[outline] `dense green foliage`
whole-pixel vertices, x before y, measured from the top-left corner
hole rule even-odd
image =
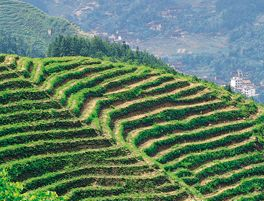
[[[0,53],[16,54],[23,55],[29,55],[27,51],[31,50],[30,49],[28,45],[25,41],[18,37],[12,36],[13,35],[2,30],[0,32]]]
[[[133,51],[127,44],[113,43],[109,42],[98,37],[88,38],[81,37],[75,36],[58,36],[49,46],[48,52],[48,56],[52,57],[73,56],[87,56],[91,57],[100,58],[109,57],[111,61],[119,60],[125,62],[136,64],[142,64],[151,66],[156,67],[164,67],[167,65],[161,61],[161,60],[150,54],[146,52],[138,51],[140,50]]]
[[[83,103],[78,102],[79,113],[73,114],[71,108],[76,105],[75,98],[82,97],[81,101],[85,101],[88,95],[99,96],[112,89],[121,86],[125,83],[129,85],[134,82],[150,78],[153,68],[141,66],[133,66],[121,63],[112,63],[108,61],[83,57],[68,57],[37,59],[23,58],[16,56],[0,55],[1,68],[0,75],[0,97],[1,101],[0,106],[0,168],[8,168],[8,174],[1,178],[6,182],[4,188],[13,188],[5,192],[4,201],[23,200],[53,200],[53,193],[42,193],[46,192],[55,192],[60,196],[65,196],[67,200],[132,200],[159,200],[174,201],[178,199],[186,199],[190,196],[177,181],[172,181],[163,173],[145,162],[140,155],[136,156],[125,146],[117,145],[112,138],[105,136],[99,131],[86,124],[86,118],[81,118]],[[15,189],[14,182],[19,182],[23,183],[24,188]],[[164,79],[160,79],[160,83],[164,80],[171,80],[174,75],[169,75]],[[8,195],[13,196],[13,191],[18,198],[7,198]],[[102,89],[96,90],[101,85]]]
[[[46,30],[37,30],[45,33],[39,38],[31,28],[28,35],[35,40],[25,43],[26,39],[15,33],[8,36],[5,31],[0,35],[1,51],[5,52],[43,56],[43,51],[48,45],[42,41],[54,41],[49,47],[48,54],[57,58],[34,59],[0,54],[0,169],[8,169],[8,173],[4,171],[0,172],[0,199],[5,201],[48,200],[62,200],[54,192],[68,200],[111,201],[173,201],[206,200],[210,201],[257,200],[263,199],[263,188],[264,162],[263,107],[250,100],[207,82],[191,77],[169,72],[162,61],[147,53],[138,50],[133,51],[128,45],[108,42],[97,37],[88,39],[75,36],[57,36],[71,25],[65,24],[54,37],[46,36]],[[209,18],[201,23],[198,17],[204,10],[203,6],[195,16],[197,25],[192,31],[192,23],[186,23],[190,2],[193,8],[206,0],[194,5],[192,0],[180,9],[184,13],[183,18],[174,20],[186,29],[199,34],[209,31],[216,33],[220,30],[239,30],[243,32],[245,21],[250,26],[263,11],[263,4],[260,0],[245,1],[242,7],[237,6],[237,1],[212,1],[220,20]],[[0,10],[2,15],[22,24],[26,30],[35,25],[31,20],[25,20],[28,24],[21,23],[26,18],[33,18],[33,12],[40,12],[41,20],[36,20],[41,27],[50,28],[41,25],[42,19],[46,19],[46,15],[28,5],[14,0],[10,1],[4,0],[0,4]],[[127,16],[127,21],[138,22],[143,30],[148,20],[160,20],[160,18],[144,18],[140,15]],[[137,6],[143,2],[145,6],[153,6],[147,1],[126,3],[120,5],[133,5],[144,16],[148,14]],[[165,9],[163,2],[155,4],[149,12]],[[22,7],[15,12],[26,17],[21,19],[12,15],[14,5]],[[233,48],[233,54],[251,55],[245,49],[241,50]],[[244,42],[244,36],[232,35],[230,39]],[[200,66],[205,62],[202,54],[196,61]],[[153,30],[145,35],[156,35],[157,31]],[[50,7],[46,6],[47,0],[41,4],[48,11]],[[237,16],[250,10],[250,15]],[[129,29],[134,30],[133,23],[129,23]],[[261,58],[261,53],[253,58]],[[168,21],[169,28],[174,26]],[[231,56],[224,55],[225,60]],[[209,65],[211,59],[205,60]],[[174,5],[174,1],[166,1]],[[81,56],[89,56],[98,58],[90,58]],[[205,30],[203,23],[208,25]],[[119,62],[124,61],[129,64]]]
[[[22,192],[23,188],[21,183],[13,183],[11,182],[7,173],[7,171],[3,170],[1,170],[0,173],[0,197],[1,201],[61,201],[65,200],[64,198],[60,197],[57,196],[56,193],[47,192],[45,193],[42,192],[33,194],[22,194]]]
[[[0,168],[9,170],[0,181],[8,191],[2,197],[19,196],[18,200],[28,199],[43,200],[43,196],[53,195],[58,199],[55,194],[42,192],[54,192],[70,201],[160,201],[188,201],[194,198],[198,200],[231,200],[251,197],[253,201],[262,197],[264,152],[263,138],[263,107],[237,94],[231,93],[223,88],[196,78],[175,73],[171,73],[167,70],[140,65],[130,64],[88,57],[59,57],[39,59],[24,58],[12,55],[0,55]],[[23,183],[23,191],[14,181]]]

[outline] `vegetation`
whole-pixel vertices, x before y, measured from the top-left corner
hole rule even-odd
[[[98,37],[89,38],[74,36],[58,36],[49,46],[48,52],[48,56],[52,57],[67,56],[86,56],[98,58],[108,57],[112,61],[120,60],[124,62],[129,62],[129,63],[149,65],[155,67],[164,67],[167,65],[161,61],[161,60],[150,54],[146,52],[138,51],[140,50],[132,51],[128,44],[113,43],[109,42]]]
[[[0,51],[1,53],[14,54],[24,55],[28,55],[28,50],[29,52],[30,48],[27,43],[20,38],[16,37],[11,34],[4,31],[0,31]]]
[[[89,57],[55,57],[40,59],[25,58],[13,55],[0,55],[0,168],[9,170],[3,173],[0,187],[9,188],[8,195],[16,196],[20,199],[42,199],[41,196],[54,195],[54,199],[78,200],[119,200],[154,201],[163,200],[167,201],[184,200],[255,200],[263,198],[263,165],[264,161],[263,126],[264,119],[263,107],[252,101],[210,83],[176,73],[174,74],[165,69],[124,63]],[[23,190],[14,182],[23,183]],[[53,193],[44,192],[54,192],[66,198],[59,198]]]
[[[43,192],[32,194],[23,194],[21,193],[23,189],[22,190],[22,185],[19,183],[11,183],[8,176],[7,171],[3,170],[0,173],[0,199],[3,201],[62,201],[65,199],[61,197],[59,197],[54,193],[49,192],[43,193]]]
[[[1,29],[0,34],[0,53],[8,53],[31,56],[36,57],[44,57],[48,48],[48,44],[55,38],[59,35],[64,34],[76,34],[79,32],[77,27],[73,25],[66,20],[60,18],[47,16],[47,14],[36,8],[28,4],[21,1],[15,0],[1,0],[0,5],[0,25]]]
[[[109,37],[116,36],[122,36],[123,40],[128,40],[132,44],[136,44],[141,48],[147,49],[152,53],[165,57],[167,61],[172,64],[176,64],[177,68],[186,73],[208,78],[221,84],[229,82],[232,75],[239,69],[248,74],[250,79],[258,86],[258,92],[260,96],[256,98],[264,102],[263,84],[264,82],[263,60],[264,56],[264,25],[263,21],[264,7],[264,2],[260,0],[243,0],[239,1],[231,0],[202,0],[174,1],[170,0],[162,1],[149,1],[145,0],[135,1],[127,1],[122,3],[112,2],[105,0],[95,0],[88,6],[92,9],[89,13],[83,11],[87,5],[85,1],[81,0],[71,0],[58,2],[55,10],[52,1],[34,0],[25,0],[44,10],[53,15],[63,16],[71,20],[82,27],[84,30],[91,31],[104,35],[107,33]],[[186,49],[185,53],[181,52],[180,50]],[[80,15],[75,15],[77,11]]]
[[[131,63],[149,65],[156,67],[164,67],[167,65],[151,54],[137,50],[133,51],[127,44],[111,43],[98,37],[91,38],[82,36],[78,28],[66,20],[49,16],[35,7],[17,0],[3,0],[0,4],[0,18],[1,16],[0,24],[1,28],[0,35],[0,53],[15,54],[34,57],[55,56],[87,56],[101,58],[106,57],[111,58],[112,61],[119,60]]]

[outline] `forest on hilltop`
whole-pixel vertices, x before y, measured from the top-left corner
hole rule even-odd
[[[161,67],[168,68],[167,64],[166,64],[160,59],[146,52],[141,51],[137,48],[136,50],[132,50],[126,43],[116,43],[107,41],[102,39],[98,37],[94,37],[90,38],[77,36],[59,36],[50,44],[48,49],[47,56],[51,57],[74,56],[82,56],[98,58],[107,58],[112,61],[121,61],[141,65],[146,65],[154,67]]]

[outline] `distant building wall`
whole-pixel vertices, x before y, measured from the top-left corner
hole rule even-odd
[[[242,72],[239,72],[239,70],[237,76],[232,77],[230,83],[231,88],[235,91],[239,92],[247,96],[248,97],[253,97],[257,95],[256,92],[256,88],[254,84],[249,80],[248,79],[244,79]]]

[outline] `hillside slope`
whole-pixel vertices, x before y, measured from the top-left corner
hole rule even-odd
[[[23,50],[16,53],[20,53],[36,57],[44,56],[47,50],[49,43],[57,36],[61,34],[74,34],[78,32],[78,28],[66,20],[61,18],[55,17],[51,17],[46,14],[40,10],[30,5],[19,0],[0,0],[0,25],[1,29],[0,34],[0,51],[5,50],[4,46],[8,39],[9,41],[15,45],[19,46],[12,49],[10,43],[7,47],[5,53],[14,53],[18,47]]]
[[[166,58],[168,62],[174,65],[183,72],[194,75],[221,83],[228,83],[236,71],[240,68],[257,85],[258,91],[261,95],[258,99],[264,101],[264,78],[263,62],[264,52],[264,1],[260,0],[170,0],[157,1],[143,0],[132,1],[110,0],[95,0],[91,1],[83,0],[23,0],[33,4],[51,15],[58,16],[63,16],[81,26],[84,30],[103,35],[108,34],[108,36],[118,38],[119,36],[133,45],[147,50],[151,53]]]
[[[61,195],[67,195],[70,200],[123,200],[169,200],[174,201],[207,200],[211,201],[232,200],[263,200],[264,168],[263,145],[261,141],[263,136],[263,108],[250,101],[208,83],[178,74],[173,74],[161,69],[155,69],[143,66],[136,66],[83,57],[73,57],[34,59],[3,55],[0,58],[0,123],[0,168],[7,167],[13,181],[20,181],[24,183],[26,192],[52,190]]]

